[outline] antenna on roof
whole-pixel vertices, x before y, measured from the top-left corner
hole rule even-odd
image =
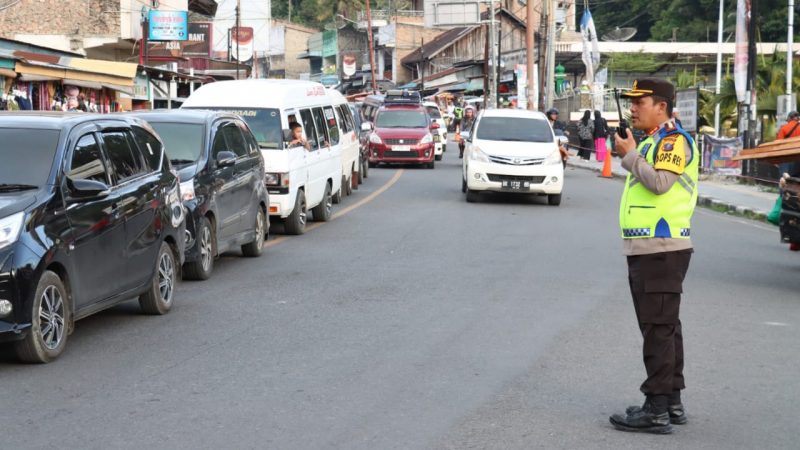
[[[601,38],[604,41],[611,41],[613,42],[626,41],[630,39],[637,33],[637,29],[633,27],[616,27],[615,29],[608,32],[602,35]]]

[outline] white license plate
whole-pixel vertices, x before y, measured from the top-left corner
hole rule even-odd
[[[411,146],[409,145],[394,145],[390,148],[395,151],[409,151],[411,150]]]

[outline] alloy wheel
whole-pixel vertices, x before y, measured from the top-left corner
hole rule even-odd
[[[51,350],[58,348],[64,336],[64,302],[61,294],[56,287],[51,285],[46,288],[42,294],[39,310],[39,325],[43,342],[46,347]]]
[[[265,230],[264,232],[265,225],[264,223],[265,221],[263,212],[259,209],[257,216],[256,227],[256,244],[257,248],[261,248],[264,244],[264,240]]]
[[[209,271],[210,269],[213,256],[213,251],[211,241],[211,232],[208,227],[204,227],[201,233],[200,248],[201,260],[202,266],[204,271]]]
[[[158,274],[158,280],[161,299],[165,304],[170,304],[172,300],[174,287],[174,279],[175,275],[172,257],[167,253],[163,253],[159,261]]]

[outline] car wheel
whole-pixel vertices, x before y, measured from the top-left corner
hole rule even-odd
[[[292,235],[302,235],[305,231],[307,219],[307,208],[305,196],[302,190],[298,190],[294,209],[290,215],[285,219],[285,233]]]
[[[466,180],[462,175],[462,189],[461,187],[462,193],[466,193],[467,191],[467,184]]]
[[[359,170],[357,176],[357,181],[359,185],[363,184],[365,171],[364,168],[365,164],[361,161],[359,164]]]
[[[442,151],[444,154],[447,150],[447,146],[445,145],[443,145],[442,150]]]
[[[467,187],[466,190],[466,201],[470,203],[474,203],[478,201],[479,195],[479,193],[475,191],[471,190]]]
[[[436,161],[441,161],[443,156],[444,155],[436,155],[435,158]]]
[[[562,196],[562,194],[552,194],[548,195],[548,204],[552,206],[559,206],[561,202]]]
[[[352,194],[352,178],[345,178],[344,183],[343,182],[342,190],[344,190],[345,196],[351,196]],[[351,176],[352,177],[352,173]]]
[[[351,181],[350,185],[351,189],[351,195],[353,190],[358,190],[359,186],[362,183],[359,181],[360,177],[360,172],[355,171],[355,165],[354,163],[352,170],[351,177]]]
[[[325,222],[329,221],[331,216],[332,210],[332,204],[333,204],[330,191],[331,189],[330,184],[327,184],[322,200],[319,205],[318,205],[312,209],[313,217],[315,221],[321,222]]]
[[[255,228],[255,235],[253,241],[242,246],[241,249],[244,256],[251,257],[259,257],[263,251],[264,239],[267,231],[266,228],[266,217],[263,209],[259,205],[257,209]]]
[[[198,260],[185,263],[183,267],[183,278],[190,280],[205,280],[209,279],[212,272],[216,254],[216,243],[215,234],[207,217],[202,217],[198,224],[197,240],[198,252]]]
[[[161,315],[165,314],[170,310],[172,306],[177,275],[175,255],[168,243],[162,242],[161,247],[156,262],[156,269],[153,278],[147,291],[139,297],[139,303],[142,310],[145,314],[156,315]]]
[[[372,166],[370,162],[369,164],[369,161],[365,161],[362,168],[363,176],[364,179],[367,179],[368,177],[369,168],[373,167]]]
[[[32,323],[28,333],[23,340],[15,343],[15,350],[19,359],[24,362],[35,363],[47,363],[58,357],[65,350],[72,313],[69,297],[62,281],[58,275],[51,271],[44,271],[37,285],[32,304]]]

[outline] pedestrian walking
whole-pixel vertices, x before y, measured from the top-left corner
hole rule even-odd
[[[608,127],[606,119],[602,117],[602,113],[598,110],[594,110],[594,133],[593,131],[596,161],[603,162],[606,156],[607,152],[606,140],[608,136]]]
[[[586,110],[578,123],[578,131],[580,143],[580,147],[578,157],[589,161],[593,145],[594,133],[594,121],[591,120],[591,110]]]
[[[642,78],[635,81],[632,89],[622,96],[631,99],[632,126],[648,133],[638,146],[630,132],[625,140],[617,134],[615,138],[616,151],[622,158],[622,166],[629,171],[621,199],[619,216],[624,252],[627,258],[629,284],[638,323],[643,339],[643,356],[647,377],[639,389],[647,396],[643,405],[628,407],[623,413],[611,415],[610,420],[615,429],[665,434],[673,431],[672,424],[685,424],[687,419],[681,399],[681,391],[685,388],[682,326],[679,317],[683,281],[688,269],[693,248],[690,240],[692,215],[697,201],[697,188],[700,156],[695,141],[671,120],[675,89],[671,82],[656,78]]]
[[[459,149],[459,158],[463,158],[463,155],[465,147],[465,141],[461,135],[462,131],[469,133],[471,134],[474,123],[476,115],[475,114],[475,109],[471,106],[467,106],[465,109],[465,114],[463,120],[457,125],[456,136],[456,140],[458,141]]]

